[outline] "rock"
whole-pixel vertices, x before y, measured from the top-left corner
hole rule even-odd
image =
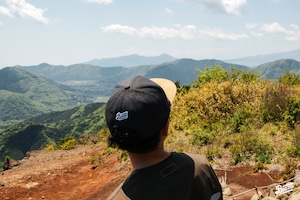
[[[294,180],[295,187],[296,186],[300,186],[300,175],[298,175]]]
[[[230,188],[228,187],[224,189],[223,192],[223,196],[226,197],[230,197],[232,194],[232,192]]]
[[[36,182],[30,182],[26,184],[26,188],[29,189],[36,187],[40,184]]]
[[[265,197],[260,200],[277,200],[277,198],[273,197],[272,197],[268,196],[270,197]]]
[[[278,196],[277,194],[277,199],[282,200],[288,200],[289,198],[288,194],[279,194]]]
[[[262,194],[259,190],[257,194],[256,192],[252,197],[251,200],[260,200],[262,196]]]
[[[300,192],[296,192],[294,193],[290,196],[289,200],[299,200],[300,198]]]

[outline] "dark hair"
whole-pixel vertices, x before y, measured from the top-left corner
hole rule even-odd
[[[141,139],[140,135],[134,131],[129,129],[123,128],[114,128],[111,132],[111,134],[108,139],[108,145],[112,147],[116,147],[120,149],[125,150],[132,153],[146,153],[156,149],[160,141],[160,132],[158,132],[148,139],[146,141]]]

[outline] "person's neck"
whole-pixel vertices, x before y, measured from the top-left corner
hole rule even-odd
[[[140,169],[151,166],[160,162],[164,160],[168,157],[169,157],[171,153],[166,151],[162,148],[159,148],[155,150],[147,153],[132,153],[128,152],[128,154],[130,158],[133,169],[133,170]]]

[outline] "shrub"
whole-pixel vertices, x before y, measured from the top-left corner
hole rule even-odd
[[[262,163],[266,163],[270,164],[271,162],[271,160],[272,154],[268,152],[267,153],[263,152],[258,152],[260,153],[256,153],[255,158],[255,160]]]
[[[244,149],[240,146],[238,145],[234,145],[231,149],[230,147],[230,151],[232,156],[232,162],[235,164],[237,164],[244,161],[245,160],[249,159],[249,157],[245,155]]]
[[[291,161],[286,162],[286,163],[283,170],[282,169],[281,173],[283,176],[284,180],[288,180],[294,177],[295,175],[295,170],[297,166],[297,163],[293,161],[289,160]]]
[[[295,132],[294,134],[291,148],[289,150],[289,154],[294,157],[300,157],[300,125],[296,125],[295,128]]]
[[[271,85],[267,86],[264,100],[263,104],[262,113],[265,122],[274,121],[281,121],[283,118],[283,114],[286,110],[287,106],[287,102],[289,98],[291,95],[291,91],[287,86],[280,84],[269,84]]]
[[[47,151],[52,151],[56,149],[55,144],[47,144],[45,148],[43,149]]]
[[[66,150],[70,150],[75,148],[77,144],[77,140],[74,138],[69,138],[68,140],[64,140],[64,142],[60,145],[61,149]]]
[[[279,83],[287,85],[299,85],[300,83],[300,78],[297,74],[290,72],[287,70],[284,76],[279,77],[278,79]]]
[[[218,158],[222,156],[222,149],[218,147],[211,147],[213,148],[209,148],[207,151],[206,156],[208,160],[213,160],[214,158]]]
[[[265,137],[259,136],[258,135],[251,132],[243,132],[235,136],[233,143],[233,145],[229,148],[233,158],[233,163],[235,163],[236,164],[245,160],[249,160],[251,157],[251,155],[255,155],[255,161],[259,161],[261,162],[268,163],[271,161],[272,155],[272,147]]]
[[[9,156],[5,156],[3,167],[4,170],[7,170],[11,168],[11,157]]]
[[[207,145],[212,143],[214,137],[212,133],[206,130],[199,129],[194,131],[193,132],[191,136],[190,142],[194,145],[198,146],[202,146]]]
[[[121,162],[126,161],[128,158],[128,153],[126,151],[120,150],[119,149],[118,157],[118,161]]]
[[[299,122],[300,118],[300,98],[290,98],[287,102],[287,107],[284,113],[283,114],[284,120],[287,122],[293,127],[295,123]]]
[[[115,152],[116,150],[117,149],[110,147],[108,147],[104,150],[103,155],[109,155]]]
[[[253,169],[254,172],[259,172],[261,170],[267,170],[268,169],[267,165],[266,167],[264,163],[259,161],[260,162],[258,162],[254,165],[252,169]]]
[[[248,119],[250,115],[249,111],[248,111],[245,109],[241,109],[239,110],[234,113],[233,112],[233,117],[231,119],[231,125],[233,128],[235,132],[240,132],[242,126],[247,124],[247,119]]]
[[[90,164],[94,164],[97,159],[97,157],[95,156],[91,156],[89,160]]]
[[[196,70],[196,71],[199,75],[198,77],[194,83],[194,87],[199,87],[205,83],[210,83],[208,82],[214,81],[219,83],[228,80],[228,71],[220,66],[221,65],[217,64],[215,66],[208,68],[210,67],[205,67],[203,71],[199,69]]]

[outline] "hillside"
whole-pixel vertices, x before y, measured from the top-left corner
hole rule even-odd
[[[199,153],[206,156],[216,170],[218,176],[222,181],[224,189],[229,187],[233,194],[248,191],[241,199],[250,199],[258,189],[265,195],[274,194],[274,186],[286,180],[297,178],[299,166],[300,150],[300,132],[299,85],[284,85],[266,80],[261,80],[255,73],[241,70],[231,72],[219,66],[211,68],[200,71],[199,76],[191,87],[180,87],[172,105],[168,138],[165,142],[166,149],[170,151]],[[109,194],[124,178],[130,172],[129,162],[124,152],[107,147],[106,142],[108,131],[104,126],[104,104],[92,104],[61,112],[51,113],[37,117],[7,129],[2,136],[0,142],[3,155],[10,155],[13,159],[25,156],[23,160],[15,162],[15,167],[2,173],[0,192],[8,198],[12,196],[17,199],[40,198],[46,198],[53,199],[57,198],[72,199],[79,197],[83,199],[105,199]],[[68,151],[54,150],[56,146],[63,147],[61,137],[73,136],[77,138],[77,144],[88,144]],[[29,145],[36,147],[47,141],[54,144],[39,152],[28,149]],[[35,145],[28,141],[36,141]],[[24,154],[27,150],[32,152]],[[6,146],[10,145],[11,149]]]
[[[191,88],[185,86],[178,89],[177,101],[175,101],[171,118],[170,133],[170,141],[166,143],[179,151],[190,149],[201,152],[211,158],[221,156],[223,150],[229,151],[233,162],[237,163],[247,161],[275,162],[273,158],[280,156],[289,156],[298,157],[299,149],[297,132],[300,113],[299,108],[299,91],[298,86],[286,86],[276,83],[259,79],[258,75],[248,71],[238,70],[229,74],[229,70],[220,65],[200,71]],[[82,134],[89,135],[97,134],[104,125],[104,103],[95,103],[80,106],[69,110],[41,115],[30,119],[5,129],[0,136],[1,152],[2,159],[6,154],[15,159],[21,159],[27,151],[40,148],[48,144],[59,144],[60,139],[70,136],[78,139]],[[98,137],[102,140],[104,136],[102,131]],[[188,65],[196,64],[192,59]],[[278,143],[284,137],[284,142]],[[275,150],[281,148],[281,153]],[[276,134],[275,139],[272,134]]]
[[[64,110],[73,106],[77,104],[77,100],[71,94],[70,88],[66,86],[56,83],[53,81],[32,73],[27,70],[22,69],[14,67],[4,68],[0,70],[0,121],[19,120],[25,119],[45,113],[53,111]]]
[[[31,199],[47,199],[54,200],[58,199],[71,200],[77,199],[88,200],[105,200],[116,187],[129,175],[131,168],[128,161],[120,161],[117,152],[107,154],[103,153],[103,147],[96,145],[84,145],[71,150],[41,151],[35,151],[28,153],[27,157],[17,163],[18,165],[9,170],[2,173],[0,181],[0,197],[3,199],[26,200]],[[254,173],[250,166],[241,166],[213,165],[219,179],[222,180],[224,191],[227,187],[227,196],[240,195],[236,197],[240,200],[248,200],[257,193],[255,188],[262,186],[276,185],[280,183],[279,174],[278,170],[274,169],[267,172]],[[262,188],[258,190],[265,196],[269,192],[267,188]],[[101,158],[101,163],[92,163],[91,160],[96,157]],[[228,188],[230,188],[231,193],[228,193]]]
[[[43,64],[36,66],[27,66],[22,68],[46,77],[58,82],[78,88],[85,86],[91,90],[96,92],[96,87],[102,88],[107,86],[107,88],[103,90],[102,96],[110,94],[113,87],[121,81],[133,76],[140,75],[147,77],[160,77],[167,78],[173,81],[179,80],[183,84],[190,84],[197,76],[196,69],[202,69],[219,64],[228,69],[232,66],[243,69],[247,69],[247,67],[224,62],[219,60],[204,60],[182,59],[177,59],[175,61],[151,65],[142,65],[128,68],[122,67],[100,67],[84,64],[79,64],[67,66],[55,66],[47,64]],[[98,95],[101,90],[98,89]]]
[[[11,126],[0,133],[0,169],[2,166],[2,161],[4,161],[5,156],[9,156],[14,159],[22,159],[28,151],[38,150],[45,147],[50,144],[55,144],[59,146],[61,139],[68,137],[73,137],[79,139],[79,137],[84,135],[88,138],[92,135],[97,133],[104,125],[104,103],[95,103],[93,104],[89,104],[63,111],[49,113],[38,116],[12,126]]]
[[[179,80],[181,84],[191,84],[199,75],[196,71],[197,69],[204,70],[204,68],[208,67],[212,67],[216,65],[217,64],[221,65],[223,68],[228,70],[232,67],[235,67],[237,69],[248,69],[247,67],[239,65],[235,65],[230,63],[226,63],[222,61],[218,60],[204,60],[182,59],[178,59],[178,60],[168,63],[164,63],[153,68],[148,71],[145,75],[145,77],[151,78],[152,77],[159,77],[166,78],[175,82],[175,81]]]
[[[274,79],[278,79],[278,77],[282,76],[288,71],[295,74],[300,75],[300,62],[290,59],[280,59],[282,60],[278,60],[260,65],[255,68],[256,71],[260,72],[262,78]]]
[[[177,60],[154,65],[142,65],[128,68],[124,67],[100,67],[84,64],[79,64],[67,66],[55,66],[47,64],[43,64],[36,66],[21,67],[27,70],[41,75],[53,80],[73,87],[85,95],[89,95],[95,98],[99,96],[109,96],[114,86],[119,82],[133,76],[140,75],[151,78],[152,77],[158,77],[167,78],[173,81],[179,80],[181,84],[191,84],[197,77],[196,69],[202,70],[206,67],[212,67],[218,64],[227,69],[233,68],[259,72],[262,78],[266,78],[274,80],[285,74],[286,70],[293,72],[300,75],[300,72],[296,69],[300,68],[299,62],[295,60],[287,59],[276,60],[271,62],[265,63],[256,67],[251,68],[243,65],[239,65],[218,60],[210,59],[203,60],[185,59],[177,59]]]

